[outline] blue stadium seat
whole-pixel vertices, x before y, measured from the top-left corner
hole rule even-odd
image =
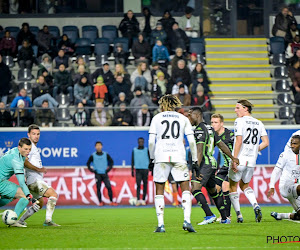
[[[276,67],[274,71],[274,77],[278,79],[287,79],[288,77],[288,71],[287,67],[283,66],[279,66],[281,67]]]
[[[71,25],[69,26],[63,26],[63,34],[66,34],[72,43],[75,43],[76,41],[79,37],[79,31],[77,26],[73,26]]]
[[[96,26],[90,25],[86,25],[88,26],[82,26],[82,38],[86,38],[90,39],[93,44],[95,40],[97,37],[98,39],[98,28]]]
[[[9,68],[13,68],[15,65],[13,58],[14,57],[8,56],[3,56],[2,59],[5,65],[7,65]]]
[[[285,65],[286,61],[285,54],[273,54],[272,64],[276,66],[278,66]]]
[[[34,51],[34,55],[37,59],[38,50],[38,46],[36,45],[32,45],[33,53]],[[18,48],[18,52],[22,47],[22,45],[19,45]]]
[[[290,94],[286,93],[282,93],[278,95],[277,98],[277,104],[281,106],[287,106],[291,105],[293,101],[292,100]]]
[[[68,108],[59,108],[58,110],[57,108],[56,115],[56,119],[59,121],[69,121],[71,118],[70,112]]]
[[[75,47],[75,53],[78,55],[90,55],[91,53],[91,40],[87,38],[80,38],[76,40]]]
[[[95,44],[94,51],[95,55],[107,55],[109,52],[109,48],[110,44],[109,39],[105,38],[97,38],[97,40],[96,38],[94,42]]]
[[[291,90],[289,82],[287,79],[279,79],[281,80],[277,80],[276,83],[275,88],[277,92],[289,92]]]
[[[285,54],[285,45],[284,38],[282,37],[271,37],[270,40],[270,52],[273,54]]]
[[[13,36],[16,40],[16,38],[20,30],[20,28],[16,26],[9,26],[5,28],[6,31],[10,31],[12,38]]]
[[[3,31],[0,32],[0,39],[2,39],[4,37],[5,33],[4,29]]]
[[[50,33],[56,38],[60,37],[60,31],[58,27],[56,26],[48,26],[49,33]]]
[[[203,38],[197,37],[199,38],[190,38],[190,45],[189,52],[192,53],[196,53],[198,55],[204,55],[205,53],[205,43],[204,38]]]
[[[31,70],[30,70],[26,68],[22,70],[21,68],[18,72],[18,81],[22,81],[25,82],[29,81],[33,79],[33,74],[32,76]]]
[[[280,107],[279,110],[279,119],[289,119],[289,120],[294,118],[294,115],[291,107],[290,106],[286,106],[284,107]]]
[[[114,44],[114,50],[116,50],[116,46],[118,43],[122,44],[123,50],[124,52],[128,52],[129,50],[129,39],[126,37],[121,37],[119,38],[115,38],[113,42]]]
[[[113,40],[118,37],[118,30],[116,26],[112,25],[104,25],[101,30],[102,32],[102,36],[103,38],[107,38],[109,39],[109,43],[111,44],[115,41]]]
[[[30,26],[29,28],[32,34],[33,33],[35,36],[36,38],[39,31],[40,30],[38,26]]]
[[[31,93],[32,91],[32,86],[30,82],[20,82],[18,86],[20,91],[22,89],[24,88],[27,92],[27,93]]]

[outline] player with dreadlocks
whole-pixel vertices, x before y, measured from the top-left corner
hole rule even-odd
[[[193,162],[197,162],[197,153],[196,144],[194,138],[194,133],[187,117],[174,110],[182,105],[179,99],[173,95],[164,95],[159,101],[160,108],[162,112],[154,116],[151,123],[149,131],[149,145],[150,161],[149,168],[153,173],[153,178],[156,186],[155,205],[158,222],[158,228],[153,232],[161,233],[165,232],[164,221],[164,209],[165,205],[164,198],[164,187],[170,173],[171,173],[175,181],[180,184],[182,192],[182,207],[184,211],[184,216],[183,229],[189,232],[196,232],[193,227],[190,220],[191,212],[191,195],[189,189],[189,171],[186,160],[186,153],[183,141],[184,133],[187,137],[192,155]]]

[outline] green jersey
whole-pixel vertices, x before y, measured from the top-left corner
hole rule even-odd
[[[231,152],[233,151],[234,137],[234,132],[226,128],[225,127],[225,131],[220,135],[219,136],[222,141],[226,144],[230,151]],[[229,165],[231,161],[230,157],[223,153],[220,148],[220,151],[224,159],[224,167],[229,167]]]

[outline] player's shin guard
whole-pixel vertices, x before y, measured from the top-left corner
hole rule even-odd
[[[184,220],[189,223],[192,221],[190,221],[191,211],[191,200],[190,191],[184,191],[182,194],[182,207],[184,211]]]
[[[52,216],[54,212],[57,200],[57,198],[52,196],[50,197],[49,197],[46,208],[46,221],[52,221]]]
[[[27,198],[21,198],[16,205],[14,210],[19,218],[20,215],[26,207],[28,205],[29,201]]]
[[[229,191],[225,191],[227,192],[223,192],[224,199],[224,203],[226,212],[226,216],[229,217],[230,217],[231,213],[231,201],[229,195]]]
[[[19,220],[19,222],[23,222],[30,217],[35,213],[39,211],[40,210],[36,209],[32,206],[27,209],[27,210],[22,216]]]
[[[253,189],[250,187],[249,187],[245,189],[244,192],[245,195],[253,207],[254,208],[258,205]]]
[[[209,207],[206,199],[202,192],[200,190],[196,190],[192,192],[193,196],[196,198],[197,202],[201,207],[204,211],[207,217],[208,216],[212,216],[213,214]]]
[[[234,209],[238,217],[241,213],[240,212],[239,194],[237,192],[233,192],[229,194],[230,199]]]
[[[225,206],[224,203],[223,194],[222,192],[218,193],[217,194],[217,190],[215,193],[210,194],[212,198],[213,199],[215,204],[221,215],[222,219],[222,220],[226,220],[227,219],[226,214]]]
[[[164,225],[164,209],[165,205],[164,196],[162,195],[156,195],[155,198],[155,205],[158,222],[158,225],[159,227],[163,225]]]

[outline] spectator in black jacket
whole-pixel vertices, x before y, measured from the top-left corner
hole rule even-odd
[[[297,27],[297,23],[294,21],[292,21],[289,26],[286,34],[285,39],[287,43],[292,43],[294,42],[294,38],[298,35],[299,36],[300,34],[299,29]]]
[[[123,45],[121,43],[117,43],[116,46],[116,50],[115,48],[113,55],[114,53],[115,60],[115,64],[122,64],[125,68],[128,62],[129,53],[123,50]]]
[[[51,55],[53,54],[53,49],[51,46],[51,40],[54,38],[52,34],[50,33],[49,32],[48,27],[49,26],[45,25],[43,27],[38,33],[37,39],[39,50],[40,55],[47,53]]]
[[[138,40],[137,40],[133,43],[132,50],[132,55],[134,56],[136,63],[137,64],[142,61],[146,62],[148,64],[149,61],[151,56],[151,48],[150,44],[146,41],[145,41],[143,33],[139,33],[138,36]]]
[[[76,126],[87,126],[89,125],[89,121],[90,117],[89,116],[89,112],[87,112],[84,108],[83,102],[82,104],[81,102],[77,104],[77,109],[74,115],[73,116],[73,124]]]
[[[285,38],[287,31],[289,26],[292,21],[296,21],[292,13],[287,7],[283,7],[281,13],[277,14],[275,20],[275,22],[273,26],[272,31],[273,36],[279,36]]]
[[[114,103],[116,101],[117,101],[119,93],[124,92],[128,100],[131,100],[133,97],[132,93],[130,89],[131,88],[129,83],[125,81],[122,75],[117,75],[116,80],[113,84],[113,92],[112,94]]]
[[[32,45],[37,45],[37,43],[35,35],[31,32],[29,28],[29,24],[28,23],[24,23],[23,22],[22,27],[17,36],[17,45],[22,45],[22,42],[25,40],[30,41],[28,42]]]
[[[21,70],[22,68],[22,71],[25,67],[30,70],[31,70],[34,60],[35,62],[34,54],[33,50],[29,41],[25,40],[24,40],[22,44],[22,46],[18,53],[18,63]]]
[[[113,84],[114,80],[114,76],[110,69],[110,66],[108,61],[106,61],[102,64],[102,68],[98,68],[92,75],[92,79],[94,83],[97,81],[98,76],[102,76],[103,78],[103,80],[106,86],[108,87]]]
[[[4,63],[3,64],[1,53],[0,55],[0,93],[0,101],[4,103],[5,104],[7,104],[7,100],[9,93],[10,87],[10,83],[12,75],[10,70],[8,66]]]
[[[36,124],[42,127],[52,127],[55,121],[55,116],[54,114],[49,107],[49,104],[47,100],[44,100],[42,103],[42,109],[38,109],[36,112],[35,117],[35,124]]]
[[[180,78],[182,79],[182,83],[189,87],[192,81],[191,82],[191,77],[189,69],[186,66],[186,64],[184,60],[179,60],[175,69],[172,69],[172,74],[171,79],[173,83],[176,83],[176,81],[179,77]]]
[[[171,51],[175,51],[177,47],[178,48],[182,48],[184,52],[185,51],[188,51],[189,45],[189,39],[186,34],[182,29],[180,29],[177,22],[174,22],[173,26],[172,24],[172,31],[168,33],[168,38],[170,43]]]
[[[202,64],[203,63],[197,63],[194,70],[191,73],[192,81],[196,80],[197,79],[197,75],[199,74],[203,74],[203,78],[205,82],[206,81],[208,84],[212,84],[211,83],[207,75],[207,73]]]
[[[132,44],[133,38],[137,36],[140,30],[139,29],[139,23],[135,16],[134,15],[132,10],[129,10],[125,15],[124,13],[124,17],[121,22],[119,26],[119,30],[121,31],[123,37],[125,37],[129,38],[129,48],[131,48]]]
[[[63,34],[61,39],[57,46],[58,50],[62,50],[68,55],[72,55],[74,52],[74,45],[70,40],[66,34]]]
[[[130,111],[126,107],[126,103],[122,103],[119,105],[120,109],[120,110],[114,114],[112,124],[112,126],[132,126],[133,124],[133,117]]]
[[[65,68],[64,64],[62,64],[59,66],[59,70],[54,76],[54,80],[53,97],[56,98],[58,94],[62,92],[62,93],[66,94],[69,93],[70,97],[70,101],[72,104],[73,100],[73,86],[71,77],[70,73],[65,70]]]
[[[195,95],[196,93],[197,86],[200,85],[204,88],[204,93],[207,94],[211,91],[208,84],[207,80],[205,80],[203,74],[199,73],[196,77],[197,79],[193,81],[192,90],[192,95]]]
[[[172,31],[172,26],[175,21],[175,20],[172,16],[169,10],[165,10],[163,16],[159,21],[161,22],[163,27],[167,34]]]
[[[5,104],[2,102],[0,102],[0,127],[11,127],[12,125],[12,118],[10,112],[5,109]]]

